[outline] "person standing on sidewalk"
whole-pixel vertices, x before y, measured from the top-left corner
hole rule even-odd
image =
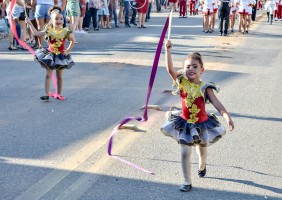
[[[118,20],[117,11],[118,1],[116,0],[109,0],[109,5],[110,19],[114,19],[114,23],[116,28],[120,27],[118,25]]]
[[[234,27],[236,19],[236,15],[237,7],[234,0],[231,0],[231,5],[230,14],[229,27],[230,27],[232,34],[234,31]]]
[[[151,14],[153,0],[149,0],[149,3],[148,10],[146,14],[146,18],[145,22],[148,22],[151,18],[150,14]]]
[[[55,4],[54,0],[31,0],[31,9],[36,11],[35,12],[34,16],[35,18],[37,23],[37,27],[39,31],[43,31],[45,25],[50,21],[50,17],[48,13],[48,10]],[[39,37],[39,48],[43,47],[42,46],[43,41],[43,37]]]
[[[97,13],[101,6],[100,0],[89,0],[88,4],[88,8],[87,15],[89,15],[89,17],[85,20],[87,20],[86,23],[86,30],[89,30],[90,26],[91,18],[92,20],[94,31],[98,31],[99,30],[97,17]]]
[[[267,22],[270,22],[271,25],[273,21],[273,15],[276,9],[277,9],[276,6],[276,1],[274,0],[267,0],[267,2],[265,4],[265,9],[267,12]],[[269,18],[270,16],[270,20]]]
[[[79,0],[80,12],[80,16],[78,26],[78,33],[84,33],[82,34],[88,33],[83,30],[83,21],[85,17],[86,9],[86,1],[84,0]]]
[[[195,15],[195,6],[196,0],[190,0],[189,2],[189,6],[190,16],[192,16],[192,14]]]
[[[67,15],[70,19],[70,28],[71,28],[73,32],[78,32],[78,25],[80,17],[80,11],[79,0],[67,0],[66,11],[67,11]]]
[[[211,22],[211,29],[213,33],[214,31],[214,29],[216,20],[216,16],[218,9],[218,0],[213,0],[212,4],[213,8],[213,12]]]
[[[101,24],[102,28],[106,28],[110,29],[111,28],[109,16],[110,15],[109,10],[109,4],[108,0],[101,0],[101,7],[98,11],[98,15],[101,20]]]
[[[187,18],[187,0],[179,0],[179,18]]]
[[[276,21],[280,20],[281,22],[281,12],[282,0],[276,0],[276,9],[274,13],[274,21]]]
[[[137,12],[136,9],[135,5],[136,7],[136,2],[133,1],[135,0],[124,0],[125,14],[125,27],[129,28],[132,26],[129,24],[132,24],[136,26],[137,26],[136,20],[136,16]],[[129,20],[130,12],[130,8],[132,8],[132,14],[130,22]]]
[[[204,27],[202,28],[204,28],[204,32],[207,33],[212,33],[212,26],[213,10],[213,6],[212,4],[213,0],[202,0],[201,4],[202,6],[203,19],[204,25],[203,23]]]
[[[137,0],[137,4],[138,18],[139,23],[138,27],[139,29],[142,28],[146,28],[145,24],[146,16],[148,9],[149,3],[148,1],[150,0]]]
[[[247,21],[249,13],[248,10],[249,4],[251,4],[251,1],[249,0],[237,0],[234,2],[238,5],[239,21],[239,32],[242,32],[242,34],[246,34],[247,26],[248,21],[247,23]]]
[[[195,146],[199,159],[199,165],[198,176],[201,178],[205,177],[206,173],[207,147],[216,142],[226,133],[225,128],[220,123],[215,115],[206,113],[205,105],[208,101],[216,108],[226,121],[229,126],[231,131],[234,129],[234,124],[230,116],[225,108],[215,95],[213,91],[214,90],[218,91],[218,87],[213,83],[205,83],[200,79],[204,71],[204,65],[200,53],[195,52],[188,56],[184,62],[182,73],[179,73],[173,66],[171,54],[171,43],[168,39],[165,44],[166,52],[166,69],[173,80],[177,82],[178,87],[182,104],[182,111],[172,111],[168,112],[169,120],[160,128],[164,135],[172,137],[181,145],[181,161],[184,180],[184,184],[180,186],[180,191],[187,192],[192,189],[191,170],[191,161],[192,147]]]
[[[219,29],[219,34],[221,37],[223,33],[226,37],[228,33],[229,21],[230,10],[231,4],[230,0],[219,0],[219,16],[220,20]],[[225,19],[224,28],[224,32],[223,29],[223,22]]]

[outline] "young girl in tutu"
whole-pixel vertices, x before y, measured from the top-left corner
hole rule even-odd
[[[31,28],[34,35],[39,37],[41,36],[45,36],[45,39],[48,41],[49,45],[48,49],[40,49],[36,50],[35,58],[47,72],[45,82],[45,95],[41,97],[40,96],[41,100],[49,100],[49,96],[52,96],[58,99],[62,100],[66,99],[61,95],[62,89],[62,75],[63,69],[70,69],[74,64],[74,63],[69,53],[73,49],[75,39],[70,28],[63,28],[63,18],[60,7],[55,6],[49,9],[49,14],[51,17],[50,23],[46,25],[44,31],[37,31],[34,27],[29,19],[25,20]],[[52,75],[52,70],[56,70],[57,84],[57,94],[49,93],[50,87],[50,82]],[[70,41],[70,43],[67,49],[64,48],[66,38]]]
[[[211,145],[220,139],[225,133],[225,129],[220,123],[215,115],[207,114],[205,110],[205,103],[211,102],[213,105],[225,119],[231,130],[234,129],[233,121],[224,107],[214,94],[213,89],[218,91],[218,87],[213,83],[206,83],[201,81],[200,77],[204,70],[203,62],[200,53],[194,53],[188,57],[184,62],[183,73],[179,73],[173,67],[171,55],[171,43],[168,39],[166,42],[166,68],[171,77],[177,82],[180,94],[182,105],[182,112],[178,111],[173,111],[169,112],[168,121],[161,127],[161,131],[167,136],[174,137],[181,146],[181,160],[184,179],[184,183],[180,188],[181,191],[187,192],[192,188],[191,175],[191,160],[192,146],[196,146],[196,150],[199,157],[199,168],[198,173],[199,177],[204,177],[206,173],[207,146]]]

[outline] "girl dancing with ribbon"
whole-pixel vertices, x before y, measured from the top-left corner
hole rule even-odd
[[[63,29],[63,18],[60,7],[55,6],[49,9],[49,14],[51,17],[50,23],[46,25],[44,31],[37,31],[34,27],[29,19],[26,20],[27,23],[31,28],[34,35],[39,37],[41,36],[45,36],[45,39],[48,41],[49,45],[48,49],[40,49],[36,50],[35,55],[35,59],[39,62],[42,67],[46,69],[45,88],[45,95],[39,98],[42,100],[49,100],[49,96],[55,97],[60,100],[66,99],[61,95],[62,89],[62,82],[63,84],[62,75],[63,69],[70,69],[74,64],[74,63],[70,55],[70,53],[74,46],[75,39],[71,29],[67,27]],[[50,87],[50,81],[52,76],[53,70],[56,70],[56,77],[57,89],[56,93],[49,93]],[[70,42],[69,47],[65,49],[65,41],[67,38]]]
[[[218,87],[213,83],[206,83],[200,80],[201,75],[204,71],[203,61],[200,53],[194,53],[188,56],[183,65],[183,73],[180,73],[174,69],[171,54],[172,46],[170,40],[167,40],[165,44],[166,50],[166,68],[171,77],[177,82],[180,94],[182,105],[182,111],[171,111],[167,113],[168,121],[161,127],[161,131],[167,136],[174,137],[181,146],[181,160],[184,179],[184,183],[180,188],[181,191],[186,192],[192,188],[191,175],[191,160],[192,146],[196,146],[196,150],[199,157],[199,168],[198,173],[199,177],[205,177],[206,171],[207,147],[220,139],[225,133],[225,128],[220,123],[215,115],[207,114],[205,108],[205,103],[211,102],[213,105],[225,119],[230,128],[231,132],[234,128],[234,123],[224,107],[214,94],[213,89],[218,91]]]

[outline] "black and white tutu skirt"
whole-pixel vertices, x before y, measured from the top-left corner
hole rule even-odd
[[[72,59],[70,54],[66,55],[62,54],[56,54],[49,51],[45,49],[39,49],[35,51],[36,55],[35,56],[35,60],[39,62],[43,68],[50,69],[50,70],[69,69],[75,64]]]
[[[168,121],[162,125],[161,130],[164,135],[174,138],[178,143],[191,146],[198,144],[204,147],[209,146],[218,141],[226,132],[224,127],[219,122],[217,117],[213,114],[208,114],[208,120],[204,122],[196,122],[195,124],[189,123],[184,119],[180,117],[181,111],[170,111],[165,115]]]

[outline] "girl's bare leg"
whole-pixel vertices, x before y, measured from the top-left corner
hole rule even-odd
[[[25,21],[20,20],[17,22],[19,22],[21,30],[21,38],[20,39],[25,42],[26,40],[26,25]]]
[[[101,15],[101,22],[102,28],[105,28],[104,15]]]
[[[213,13],[212,16],[212,21],[211,19],[212,24],[211,29],[214,30],[215,24],[216,13]]]
[[[73,32],[75,32],[76,29],[77,31],[79,20],[80,17],[79,16],[75,17],[77,16],[71,16],[70,19],[70,27]],[[75,38],[75,42],[76,44],[76,40]]]
[[[84,17],[79,17],[78,30],[81,31],[82,31],[82,29],[83,21]]]
[[[234,29],[234,27],[236,19],[236,11],[232,16],[232,22],[231,27],[233,31]]]
[[[198,155],[199,159],[199,170],[201,170],[201,171],[205,169],[206,165],[207,155],[207,147],[202,147],[199,145],[196,146],[196,151]]]
[[[138,15],[138,22],[140,28],[142,25],[142,17],[140,12]]]
[[[120,9],[118,15],[118,21],[121,23],[123,23],[123,12],[124,6],[120,6]]]
[[[241,13],[239,16],[239,32],[243,31],[242,30],[242,26],[243,16]]]
[[[246,32],[247,22],[246,15],[243,15],[243,28],[244,34]]]
[[[106,17],[107,27],[110,28],[111,28],[110,21],[110,19],[108,15]]]
[[[61,68],[60,70],[56,70],[57,84],[57,90],[59,91],[57,91],[59,95],[61,95],[62,89],[63,80],[62,75],[63,71]]]
[[[72,31],[73,29],[73,18],[71,17],[69,17],[69,27]]]
[[[211,30],[212,30],[213,18],[213,14],[211,14],[208,18],[209,22],[208,23],[208,29]]]
[[[247,20],[247,25],[246,28],[248,32],[249,30],[249,28],[251,24],[251,16],[248,15],[246,16]]]
[[[45,19],[43,18],[36,18],[37,25],[38,29],[38,31],[43,31],[45,23]],[[43,40],[43,36],[39,37],[38,36],[39,47],[42,47]],[[49,19],[47,20],[46,18],[46,23],[50,22],[49,21]]]
[[[9,30],[9,48],[14,49],[17,47],[14,47],[13,42],[14,36],[14,32],[13,34],[11,27]],[[15,20],[14,23],[15,25]]]
[[[146,16],[146,12],[145,14],[143,13],[141,14],[142,18],[142,24],[144,27]]]
[[[73,33],[76,29],[77,31],[79,20],[79,18],[81,17],[77,16],[71,16],[72,27]]]
[[[205,32],[208,31],[209,17],[210,16],[206,15],[204,17],[204,28]]]
[[[191,178],[191,158],[192,150],[192,146],[185,145],[181,145],[181,160],[182,168],[184,179],[184,184],[186,185],[190,185],[192,183]]]
[[[50,81],[52,77],[52,72],[54,71],[47,69],[46,71],[45,86],[45,92],[46,96],[49,96],[50,88]]]

